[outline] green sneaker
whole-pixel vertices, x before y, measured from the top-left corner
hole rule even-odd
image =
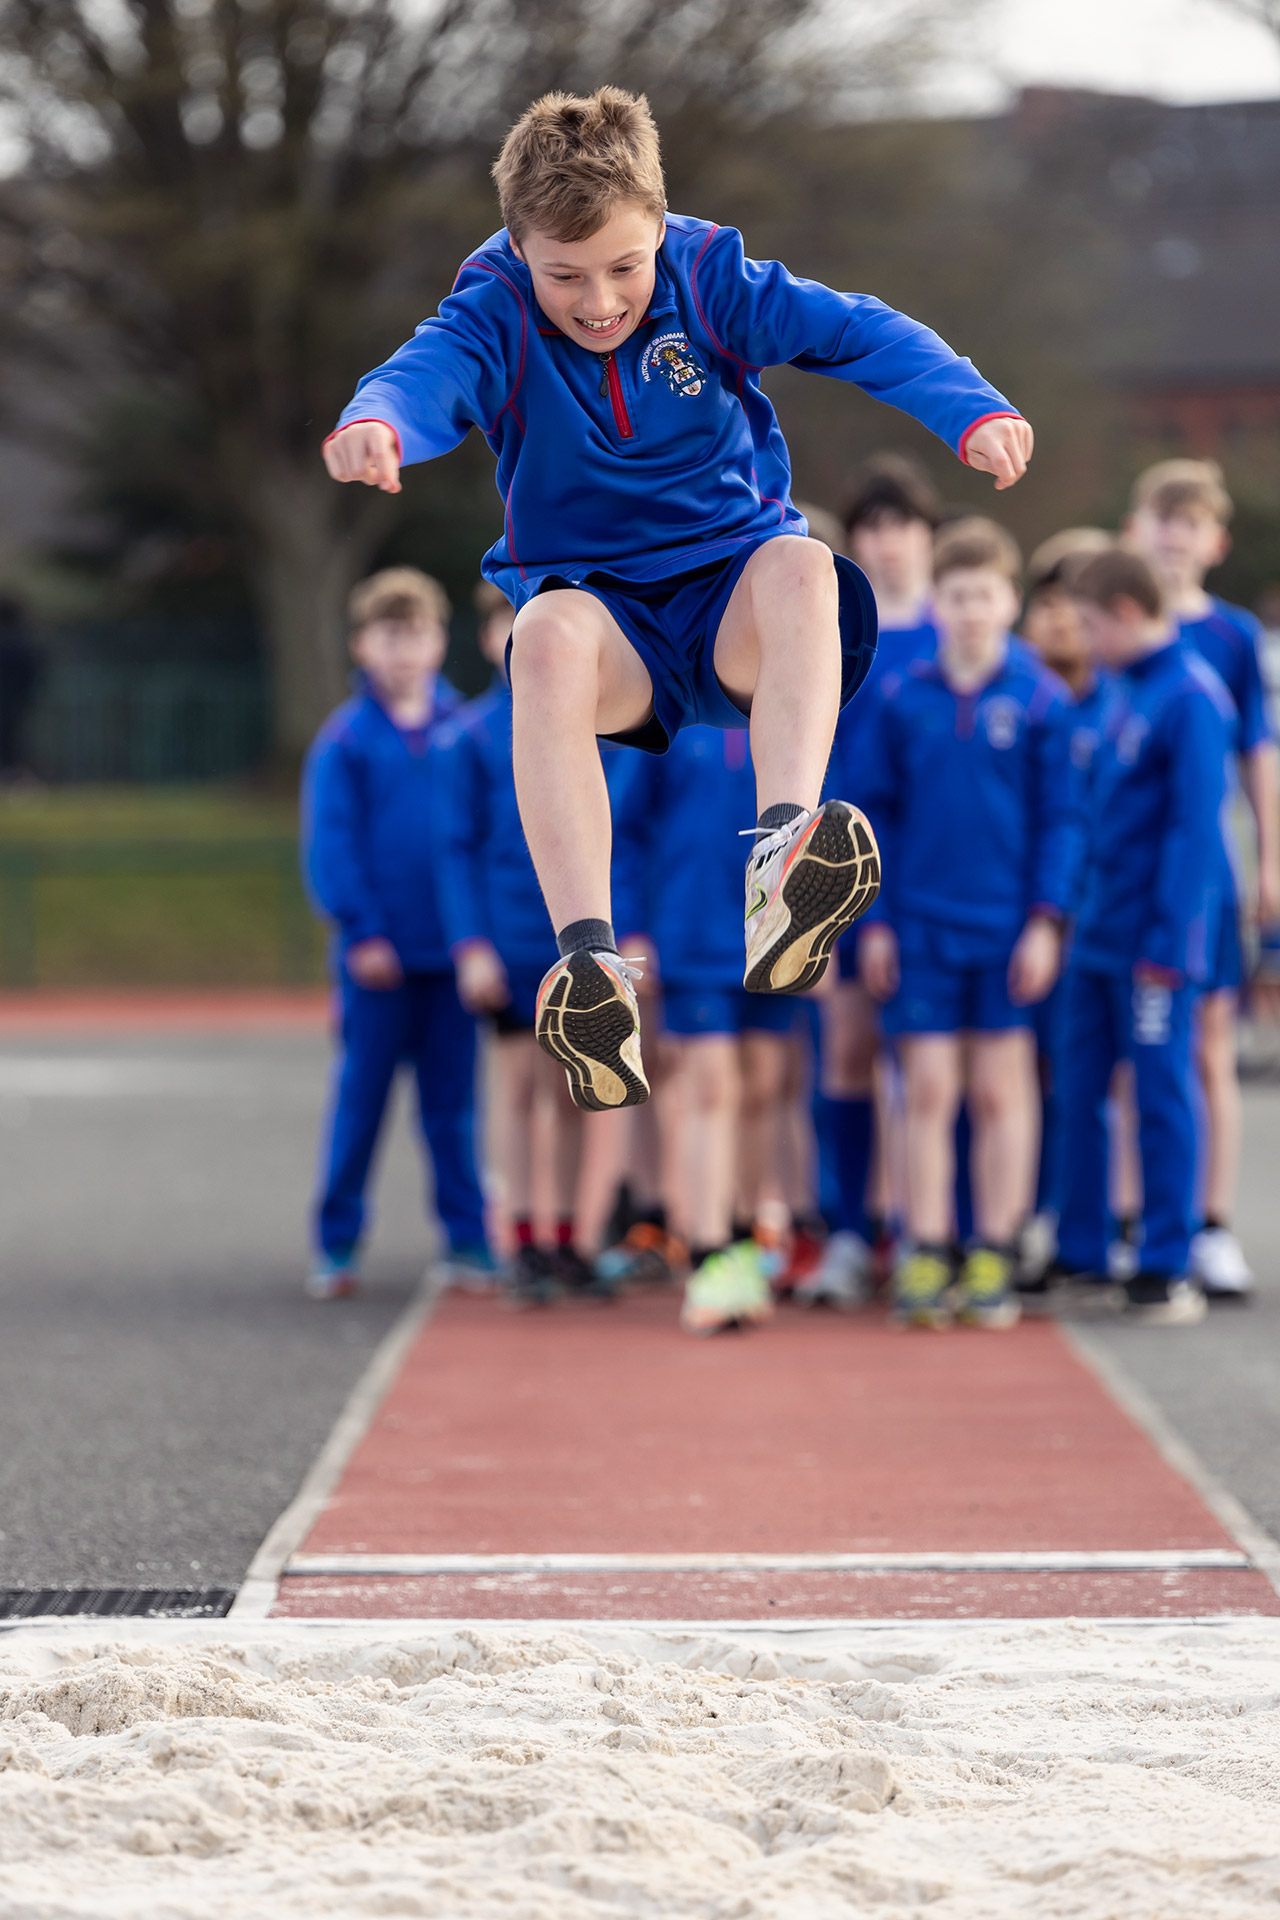
[[[952,1318],[948,1296],[952,1280],[950,1259],[945,1253],[926,1248],[916,1248],[903,1254],[896,1265],[892,1282],[893,1317],[903,1325],[942,1329]]]
[[[705,1260],[687,1280],[680,1321],[685,1330],[700,1335],[743,1325],[760,1323],[771,1318],[774,1310],[771,1290],[759,1251],[752,1242],[739,1242]]]
[[[966,1255],[956,1290],[958,1316],[967,1324],[994,1330],[1004,1330],[1016,1325],[1021,1316],[1021,1306],[1014,1289],[1015,1264],[1010,1254],[989,1246],[976,1246]]]

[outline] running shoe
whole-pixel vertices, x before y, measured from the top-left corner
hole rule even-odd
[[[892,1281],[893,1317],[899,1324],[938,1329],[945,1327],[951,1319],[949,1296],[952,1280],[952,1265],[947,1253],[928,1248],[915,1248],[902,1255],[896,1265]]]
[[[1190,1269],[1206,1297],[1246,1301],[1252,1296],[1254,1280],[1238,1238],[1226,1228],[1214,1227],[1201,1229],[1191,1240]]]
[[[859,1234],[841,1229],[829,1236],[817,1265],[795,1288],[794,1297],[798,1304],[809,1306],[825,1306],[848,1312],[863,1305],[869,1294],[870,1249]]]
[[[965,1324],[992,1330],[1005,1330],[1015,1325],[1021,1316],[1021,1307],[1013,1287],[1015,1264],[1011,1255],[997,1248],[978,1245],[970,1249],[964,1258],[954,1295],[955,1311]]]
[[[639,1221],[632,1225],[621,1240],[604,1250],[596,1260],[596,1273],[599,1281],[613,1291],[632,1285],[667,1285],[687,1263],[687,1251],[681,1241],[653,1222]]]
[[[574,1245],[559,1246],[549,1255],[553,1272],[566,1291],[581,1294],[598,1291],[597,1276],[592,1264]]]
[[[509,1288],[513,1303],[519,1306],[550,1306],[560,1297],[562,1289],[554,1267],[552,1256],[544,1249],[531,1244],[518,1248],[511,1262],[509,1272]]]
[[[1168,1326],[1195,1325],[1204,1319],[1207,1309],[1204,1292],[1193,1278],[1140,1271],[1125,1284],[1124,1318],[1149,1325]]]
[[[451,1289],[471,1293],[492,1293],[500,1286],[502,1279],[501,1271],[488,1247],[481,1242],[471,1246],[461,1246],[450,1250],[427,1271],[440,1289]]]
[[[801,993],[821,980],[836,939],[874,902],[880,885],[880,856],[868,821],[854,806],[832,799],[815,812],[802,814],[785,827],[769,834],[757,844],[746,866],[746,963],[744,983],[747,990],[764,993]]]
[[[686,1331],[699,1335],[768,1321],[774,1311],[771,1289],[758,1251],[752,1242],[738,1242],[709,1257],[691,1274],[686,1284],[680,1322]]]
[[[793,1297],[821,1266],[828,1242],[828,1235],[797,1224],[792,1230],[786,1266],[774,1282],[775,1295]]]
[[[317,1258],[304,1283],[305,1291],[311,1299],[326,1300],[353,1296],[358,1291],[359,1280],[354,1253],[343,1256],[322,1255]]]
[[[613,951],[576,952],[559,960],[544,977],[537,996],[536,1033],[541,1048],[566,1067],[571,1096],[576,1106],[589,1111],[603,1111],[644,1103],[650,1091],[641,1060],[639,1018],[634,982],[638,971]]]

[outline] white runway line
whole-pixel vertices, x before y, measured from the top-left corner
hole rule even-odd
[[[217,1063],[206,1059],[142,1058],[129,1059],[110,1056],[9,1056],[0,1057],[0,1099],[91,1099],[182,1095],[204,1097],[239,1093],[256,1085],[256,1077],[238,1064]]]
[[[597,1554],[563,1553],[483,1555],[459,1554],[291,1554],[284,1570],[288,1575],[417,1576],[564,1573],[690,1572],[705,1573],[742,1572],[1066,1572],[1185,1571],[1199,1569],[1247,1569],[1253,1564],[1245,1551],[1194,1548],[1147,1550],[960,1551],[769,1554],[629,1553]]]
[[[1059,1332],[1077,1356],[1093,1373],[1108,1394],[1146,1435],[1166,1463],[1186,1480],[1247,1557],[1249,1562],[1280,1594],[1280,1543],[1258,1522],[1177,1433],[1161,1411],[1101,1344],[1096,1344],[1082,1327],[1059,1322]]]
[[[429,1275],[374,1354],[292,1502],[278,1518],[256,1552],[227,1617],[238,1619],[265,1619],[275,1599],[279,1581],[290,1559],[311,1529],[373,1419],[400,1368],[412,1341],[430,1316],[439,1295]]]

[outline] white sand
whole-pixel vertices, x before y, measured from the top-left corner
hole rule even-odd
[[[82,1916],[186,1917],[429,1915],[435,1920],[595,1920],[595,1916],[838,1917],[869,1914],[1163,1920],[1269,1915],[1280,1901],[1280,1621],[1207,1625],[935,1624],[803,1635],[591,1629],[349,1628],[72,1622],[0,1635],[0,1917],[11,1920]]]

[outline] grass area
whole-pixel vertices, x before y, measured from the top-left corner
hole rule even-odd
[[[323,976],[324,930],[307,914],[291,848],[296,836],[296,803],[291,796],[235,787],[107,787],[21,788],[0,795],[0,971],[4,984],[56,987],[145,986],[256,986],[319,981]],[[28,882],[12,879],[12,858],[24,849],[46,858],[85,860],[89,871],[40,873]],[[169,871],[129,870],[157,846],[180,850]],[[192,847],[192,869],[183,870],[181,847]],[[200,871],[202,858],[220,862],[217,871]],[[237,871],[235,849],[247,849],[245,865]]]

